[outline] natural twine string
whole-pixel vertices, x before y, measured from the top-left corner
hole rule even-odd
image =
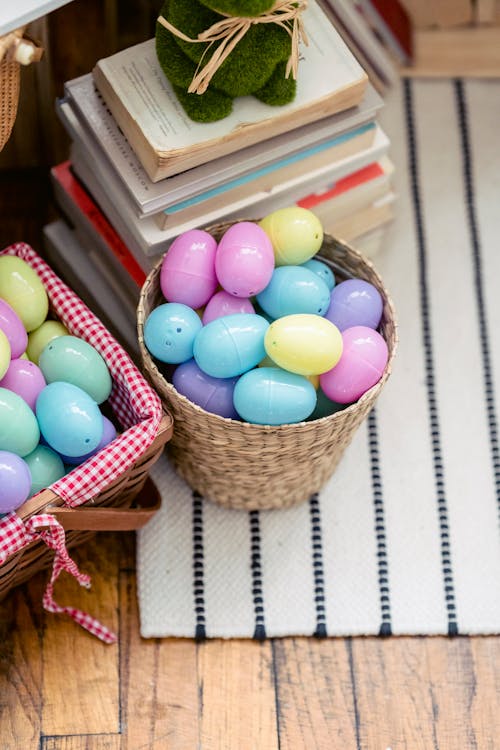
[[[308,41],[301,16],[302,12],[306,9],[308,0],[278,0],[269,12],[253,17],[239,17],[227,16],[199,34],[196,39],[192,39],[177,29],[162,16],[157,17],[158,22],[180,39],[191,43],[202,42],[208,44],[197,67],[195,74],[188,89],[188,93],[204,94],[213,76],[238,43],[252,26],[261,23],[275,23],[285,29],[292,39],[291,53],[287,63],[285,77],[288,78],[291,72],[295,80],[297,75],[299,56],[299,43],[300,39],[307,47]],[[220,42],[209,61],[202,67],[203,58],[216,42]]]

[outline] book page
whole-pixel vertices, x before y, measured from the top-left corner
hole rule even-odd
[[[196,123],[188,118],[160,67],[157,58],[154,38],[99,61],[97,66],[107,79],[117,96],[123,103],[132,119],[136,121],[153,150],[167,152],[222,138],[226,135],[250,123],[261,123],[302,109],[366,79],[365,73],[325,14],[315,2],[311,2],[303,16],[305,28],[309,42],[307,47],[301,42],[296,97],[293,102],[282,107],[274,107],[264,104],[253,97],[241,97],[234,100],[233,112],[227,117],[215,123]]]

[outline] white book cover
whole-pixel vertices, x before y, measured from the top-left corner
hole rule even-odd
[[[317,121],[254,145],[239,150],[237,160],[231,153],[154,183],[150,179],[97,89],[90,73],[65,83],[65,95],[68,101],[60,104],[61,113],[68,113],[70,105],[75,115],[70,124],[65,117],[63,123],[71,132],[72,140],[83,139],[88,144],[91,139],[100,147],[99,156],[120,179],[134,206],[137,215],[147,216],[158,212],[179,201],[186,200],[236,177],[246,175],[267,165],[279,166],[282,159],[317,145],[321,145],[336,137],[373,122],[384,101],[370,84],[360,104],[345,111]]]

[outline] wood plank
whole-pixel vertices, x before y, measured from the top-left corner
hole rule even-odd
[[[121,739],[120,735],[111,735],[85,735],[65,737],[44,737],[41,739],[40,750],[120,750],[121,744]]]
[[[196,644],[190,640],[161,640],[140,638],[136,595],[135,574],[125,571],[121,573],[120,588],[120,662],[122,750],[134,750],[144,747],[153,750],[181,750],[198,747],[199,729],[199,717]]]
[[[200,738],[198,746],[206,750],[219,750],[223,748],[237,748],[241,750],[254,750],[258,749],[275,750],[279,747],[276,712],[272,644],[268,642],[235,640],[214,640],[198,645],[198,683],[200,694]]]
[[[117,733],[119,729],[119,670],[117,645],[106,645],[93,636],[86,633],[66,616],[47,614],[43,644],[43,698],[42,733],[48,735]],[[118,626],[118,566],[119,544],[117,538],[110,534],[101,534],[72,552],[81,571],[91,574],[92,588],[88,591],[78,586],[76,582],[64,573],[55,593],[56,599],[61,605],[69,604],[89,612],[109,628],[117,632]]]
[[[468,639],[471,656],[473,660],[475,681],[471,691],[471,719],[475,734],[478,738],[478,747],[496,747],[500,736],[500,714],[499,708],[500,685],[500,671],[498,667],[500,660],[500,639],[496,637],[476,637]],[[465,669],[469,670],[469,665],[465,664]]]
[[[0,606],[0,717],[0,747],[4,750],[11,750],[37,748],[40,729],[42,666],[41,649],[43,616],[41,601],[44,584],[42,576],[37,576],[26,585],[12,591]]]
[[[295,750],[300,747],[309,750],[330,750],[334,747],[351,749],[357,748],[357,717],[351,677],[350,656],[343,639],[316,640],[309,638],[295,638],[274,641],[274,661],[276,677],[280,750]]]
[[[401,69],[401,75],[405,77],[473,77],[496,78],[500,76],[500,26],[478,26],[469,28],[417,30],[414,35],[414,64],[410,67]]]

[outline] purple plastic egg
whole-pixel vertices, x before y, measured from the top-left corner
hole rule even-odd
[[[236,297],[230,294],[226,290],[222,290],[213,295],[207,304],[203,313],[202,320],[203,326],[217,318],[238,313],[254,313],[255,311],[253,306],[249,299],[245,298]]]
[[[31,488],[31,474],[28,465],[22,458],[15,454],[7,451],[0,451],[0,514],[8,513],[20,507],[25,500],[29,497]]]
[[[225,232],[219,243],[215,259],[215,267],[218,280],[222,287],[233,296],[245,298],[252,297],[264,289],[270,281],[274,268],[274,253],[271,241],[265,231],[257,224],[253,222],[243,221],[234,224]]]
[[[20,318],[11,306],[4,300],[0,298],[0,330],[3,330],[9,342],[11,350],[11,355],[12,359],[20,357],[26,350],[28,339],[28,335]]]
[[[38,366],[29,360],[19,359],[12,359],[8,369],[2,380],[0,380],[0,387],[8,389],[16,393],[24,399],[30,408],[34,411],[37,397],[40,392],[45,386],[46,382],[42,372]]]
[[[193,358],[177,367],[173,375],[172,382],[177,391],[193,402],[207,411],[227,418],[238,419],[238,415],[234,408],[233,401],[233,393],[238,377],[228,378],[215,378],[208,375],[199,368]]]
[[[348,279],[336,285],[331,293],[330,304],[325,317],[335,324],[340,331],[356,326],[365,326],[376,329],[379,324],[382,315],[383,305],[382,297],[374,285],[362,279]]]
[[[342,334],[343,344],[342,354],[337,364],[330,370],[320,375],[320,386],[328,398],[340,404],[353,403],[381,379],[388,360],[388,348],[384,339],[377,331],[365,326],[356,326],[345,330]]]
[[[194,229],[183,233],[174,240],[163,259],[160,275],[160,286],[166,301],[185,304],[194,309],[204,306],[214,293],[217,287],[217,280],[215,270],[215,258],[217,246],[216,240],[207,232],[199,229]]]

